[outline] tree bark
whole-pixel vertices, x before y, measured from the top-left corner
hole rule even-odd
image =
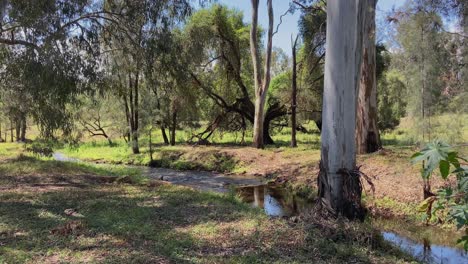
[[[271,76],[270,72],[271,64],[272,44],[274,21],[272,0],[267,0],[267,5],[269,21],[269,25],[267,37],[267,44],[265,60],[265,66],[263,79],[262,81],[261,65],[261,61],[258,44],[258,14],[259,0],[251,0],[252,6],[252,22],[250,36],[250,47],[254,72],[255,94],[255,110],[253,132],[254,132],[253,145],[257,148],[264,148],[264,128],[263,126],[265,115],[264,116],[265,103]]]
[[[368,4],[364,14],[363,56],[361,67],[361,73],[358,97],[357,119],[356,130],[356,150],[358,154],[372,153],[381,148],[380,134],[377,125],[377,93],[376,70],[376,57],[375,34],[376,30],[375,17],[375,11],[377,0],[367,0]]]
[[[130,71],[128,74],[128,84],[129,94],[128,103],[125,95],[124,98],[126,110],[126,114],[128,114],[129,128],[129,132],[131,140],[133,154],[140,154],[139,147],[138,139],[139,119],[138,111],[139,97],[139,75],[138,70],[135,74],[135,78],[132,82],[132,74]]]
[[[16,126],[15,130],[16,134],[16,141],[19,142],[21,141],[21,118],[18,118],[17,116],[17,120],[15,122],[15,126]]]
[[[21,118],[21,128],[20,139],[23,143],[24,142],[26,141],[26,137],[27,123],[26,114],[24,113],[22,113]]]
[[[296,120],[297,98],[297,61],[296,50],[297,46],[298,36],[297,36],[292,46],[292,83],[291,104],[291,147],[297,147],[296,132],[297,127]]]
[[[13,130],[14,130],[13,124],[13,120],[10,116],[10,136],[11,142],[14,142]]]
[[[169,140],[164,126],[161,126],[161,132],[163,139],[165,145],[169,145]]]
[[[174,110],[172,114],[171,134],[170,137],[171,135],[170,145],[173,146],[176,144],[176,138],[177,120],[177,112],[174,108]]]
[[[318,182],[319,196],[326,207],[331,211],[337,214],[341,214],[349,218],[360,218],[364,215],[360,201],[361,197],[360,185],[356,181],[356,176],[353,172],[356,167],[356,149],[355,140],[357,96],[359,87],[360,66],[362,57],[363,19],[363,14],[367,0],[328,0],[327,5],[327,25],[324,93],[323,98],[321,145],[321,162]]]
[[[266,145],[270,145],[274,144],[274,142],[269,133],[271,120],[269,119],[265,119],[263,125],[263,136],[264,144]]]

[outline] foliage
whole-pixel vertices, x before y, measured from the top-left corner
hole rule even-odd
[[[413,163],[420,162],[423,164],[421,174],[424,179],[428,179],[438,167],[440,175],[445,181],[451,173],[456,175],[457,180],[457,184],[455,188],[450,187],[446,187],[438,191],[437,195],[426,199],[421,205],[421,210],[427,210],[431,215],[435,215],[438,211],[449,210],[448,220],[455,222],[458,229],[468,228],[468,167],[460,164],[466,160],[458,156],[451,146],[441,141],[436,141],[426,145],[423,149],[412,156]],[[468,235],[464,235],[459,241],[468,251]],[[450,173],[451,167],[456,168]],[[433,204],[435,201],[435,207]]]
[[[403,81],[403,76],[396,71],[392,70],[384,73],[378,81],[377,90],[378,88],[378,126],[380,130],[387,131],[393,129],[400,124],[400,119],[404,117],[406,113],[405,109],[407,104],[404,94],[407,92],[407,88]]]

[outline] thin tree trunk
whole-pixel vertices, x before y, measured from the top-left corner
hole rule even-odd
[[[172,115],[171,136],[171,138],[170,142],[171,146],[174,146],[176,142],[176,137],[177,119],[177,112],[175,108]]]
[[[24,142],[26,141],[26,137],[27,123],[26,115],[24,112],[21,117],[21,130],[20,137],[22,142]]]
[[[265,145],[269,145],[274,144],[274,142],[272,138],[271,139],[270,130],[270,126],[271,120],[269,119],[265,119],[263,123],[263,137],[264,143]]]
[[[15,122],[15,126],[16,126],[15,130],[16,134],[16,141],[19,142],[20,142],[21,138],[21,118],[17,117],[17,120]]]
[[[292,66],[292,84],[291,105],[291,147],[297,147],[296,132],[297,127],[296,120],[297,98],[297,61],[296,50],[297,46],[298,36],[297,36],[292,46],[292,61],[293,59]]]
[[[13,124],[13,120],[14,119],[10,118],[10,136],[11,142],[14,142],[13,130],[14,130]]]
[[[356,150],[358,154],[372,153],[381,148],[380,134],[377,125],[377,93],[376,70],[376,58],[375,35],[376,30],[375,19],[375,11],[377,0],[368,0],[368,7],[364,14],[363,58],[361,68],[361,74],[358,99],[356,135]]]
[[[130,118],[129,123],[130,133],[132,144],[132,150],[133,154],[139,154],[138,131],[139,127],[138,126],[138,110],[139,96],[138,92],[139,76],[138,71],[135,75],[135,80],[132,82],[131,72],[129,72],[129,112]]]
[[[421,79],[421,106],[422,126],[422,131],[423,143],[425,140],[425,134],[426,130],[425,119],[425,73],[425,67],[424,63],[425,59],[424,49],[421,49],[420,71]],[[421,28],[421,43],[424,43],[424,29],[422,25]]]
[[[364,214],[361,205],[361,193],[358,176],[353,173],[356,167],[356,153],[355,138],[357,97],[359,86],[360,67],[362,56],[363,22],[363,14],[367,0],[328,0],[327,5],[327,24],[325,72],[325,79],[323,99],[323,120],[321,138],[321,157],[320,172],[318,180],[319,197],[321,197],[323,203],[330,211],[344,215],[349,218],[362,218]]]
[[[169,145],[170,142],[169,141],[166,131],[164,126],[161,126],[161,132],[163,139],[165,145]]]
[[[267,5],[269,21],[269,25],[267,39],[267,44],[265,60],[265,66],[263,79],[262,81],[261,64],[258,43],[258,14],[259,0],[251,0],[252,6],[252,22],[250,36],[250,47],[254,71],[255,93],[255,110],[253,132],[254,132],[253,145],[257,148],[264,148],[264,142],[263,133],[264,127],[263,126],[265,115],[264,116],[265,108],[265,103],[271,76],[270,72],[271,66],[271,62],[272,44],[274,21],[272,0],[267,0]]]
[[[153,162],[153,155],[152,140],[152,129],[150,129],[149,132],[149,149],[150,161]]]

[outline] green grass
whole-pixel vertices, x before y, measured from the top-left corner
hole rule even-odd
[[[297,223],[284,219],[270,219],[261,211],[241,202],[235,196],[196,191],[188,188],[166,185],[149,186],[140,184],[106,183],[99,182],[100,175],[123,176],[128,172],[74,163],[61,163],[50,160],[25,156],[0,162],[0,263],[79,263],[83,262],[102,263],[313,263],[338,263],[349,262],[372,263],[400,263],[410,259],[382,241],[381,237],[367,224],[321,221],[315,218]],[[71,208],[79,214],[70,215],[65,212]]]
[[[430,119],[430,127],[427,125],[425,137],[426,141],[438,139],[443,140],[453,145],[456,145],[468,142],[468,114],[442,114],[444,115],[432,116]],[[387,145],[407,146],[414,145],[422,141],[422,132],[417,128],[418,123],[415,119],[408,117],[402,119],[399,126],[394,130],[381,135],[384,146]]]

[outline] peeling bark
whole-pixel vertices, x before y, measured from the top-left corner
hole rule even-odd
[[[364,14],[363,57],[361,67],[361,73],[359,89],[357,115],[356,134],[356,150],[358,154],[372,153],[381,148],[380,134],[377,125],[377,93],[376,70],[376,58],[375,35],[376,26],[375,23],[375,11],[377,0],[367,0],[368,4]]]

